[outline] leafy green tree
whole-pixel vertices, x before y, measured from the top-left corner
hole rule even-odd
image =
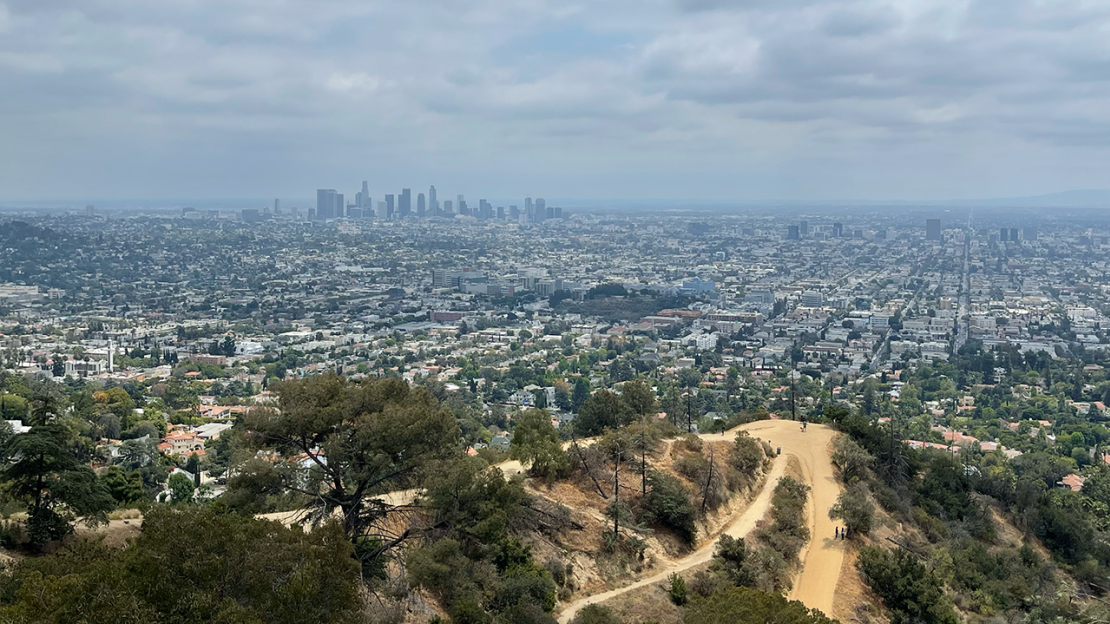
[[[199,507],[175,508],[156,507],[145,514],[142,533],[126,549],[114,550],[97,541],[80,541],[52,555],[27,559],[1,573],[0,583],[7,589],[0,598],[0,620],[33,624],[52,624],[64,622],[109,622],[155,624],[175,624],[187,622],[239,622],[257,624],[291,624],[309,621],[330,624],[355,624],[362,621],[358,574],[351,547],[337,523],[328,523],[310,532],[284,527],[279,523],[230,514],[219,514]]]
[[[750,586],[755,582],[748,564],[748,551],[744,538],[734,538],[724,533],[718,540],[711,566],[711,571],[721,577],[729,584],[733,586]]]
[[[195,490],[195,486],[192,480],[180,472],[170,475],[168,482],[171,497],[171,501],[175,504],[192,503]]]
[[[590,396],[589,382],[585,378],[580,377],[576,380],[571,397],[571,411],[577,413],[579,409],[587,400]]]
[[[632,380],[624,383],[621,387],[621,398],[628,411],[637,416],[654,416],[658,413],[659,409],[655,394],[647,383],[639,380]]]
[[[3,420],[16,420],[23,421],[27,418],[29,406],[28,402],[24,397],[14,394],[0,392],[0,414]]]
[[[737,587],[719,591],[706,598],[695,599],[686,608],[684,619],[685,624],[836,624],[836,621],[829,618],[816,609],[809,609],[799,601],[790,601],[778,594],[770,594],[747,588]]]
[[[112,497],[119,506],[131,505],[145,500],[146,496],[141,475],[138,471],[125,472],[120,466],[110,466],[101,479],[107,487]]]
[[[566,475],[570,469],[570,463],[558,434],[551,422],[551,416],[544,410],[535,409],[526,411],[521,415],[514,430],[510,450],[510,458],[530,464],[530,472],[534,475],[552,480]]]
[[[71,433],[63,424],[48,419],[34,425],[30,431],[15,436],[10,440],[7,450],[10,456],[18,459],[3,469],[3,479],[12,495],[28,503],[27,531],[32,546],[39,548],[51,540],[60,539],[73,531],[76,520],[80,517],[89,525],[107,522],[107,512],[115,507],[115,502],[106,486],[89,467],[80,462],[73,451]]]
[[[580,435],[587,436],[599,435],[607,429],[620,427],[631,422],[632,418],[621,399],[617,394],[609,390],[601,390],[588,398],[581,406],[573,422],[575,429]]]
[[[690,495],[685,486],[676,477],[657,471],[651,471],[648,476],[649,491],[642,504],[641,518],[644,522],[662,525],[674,531],[679,538],[689,544],[693,544],[697,533],[696,521],[697,510],[690,500]]]
[[[459,451],[460,433],[451,409],[440,405],[426,388],[411,388],[401,379],[368,379],[357,383],[331,373],[299,380],[281,382],[272,388],[278,399],[277,410],[254,409],[242,418],[252,448],[274,450],[286,459],[273,465],[268,478],[230,479],[228,489],[245,488],[261,492],[295,492],[308,496],[314,513],[309,520],[316,524],[340,513],[344,531],[353,544],[368,538],[381,540],[381,547],[362,555],[364,564],[387,553],[413,534],[408,530],[394,532],[390,521],[396,508],[381,497],[388,492],[419,485],[420,467],[433,460],[454,455]]]
[[[871,501],[866,485],[860,482],[856,482],[849,485],[838,497],[837,501],[828,511],[830,519],[842,519],[849,533],[857,533],[866,534],[870,532],[874,523],[875,506]]]
[[[890,624],[957,624],[958,619],[951,603],[945,594],[942,583],[914,554],[901,549],[890,551],[874,546],[863,546],[859,553],[858,566],[867,584],[876,592],[893,614]]]
[[[845,483],[851,483],[856,480],[865,478],[873,464],[874,459],[867,451],[848,435],[841,435],[834,440],[832,460],[840,468],[842,477]]]

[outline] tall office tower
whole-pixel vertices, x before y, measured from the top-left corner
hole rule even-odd
[[[443,212],[444,216],[454,216],[454,208],[452,200],[445,200],[443,204]]]
[[[428,200],[428,211],[434,216],[439,214],[439,207],[435,185],[429,187]]]
[[[937,218],[926,219],[926,240],[933,240],[938,241],[942,240],[942,235],[941,220]]]
[[[800,236],[799,232],[800,228],[796,225],[789,225],[788,227],[787,240],[800,240]]]
[[[516,222],[518,222],[520,218],[520,211],[518,205],[510,205],[509,210],[509,220]]]
[[[1029,241],[1033,241],[1037,240],[1037,236],[1038,234],[1036,226],[1026,226],[1023,230],[1023,236],[1025,240]]]
[[[531,197],[526,197],[524,205],[524,212],[522,215],[522,223],[532,222],[534,213],[534,208],[533,201]]]
[[[333,209],[333,216],[336,218],[342,218],[346,216],[344,197],[343,193],[337,193],[335,196],[335,203]]]
[[[411,189],[403,189],[398,200],[398,208],[399,218],[408,218],[411,214]]]
[[[394,195],[390,194],[385,195],[386,205],[386,213],[385,218],[391,220],[395,218],[394,199]]]
[[[417,209],[416,213],[417,217],[422,218],[426,216],[426,212],[425,197],[424,193],[419,193],[417,197]]]
[[[547,207],[546,210],[546,217],[544,217],[548,220],[553,220],[554,218],[554,207]]]
[[[560,221],[563,217],[563,211],[562,207],[554,207],[554,218]]]
[[[281,213],[280,204],[280,200],[278,199],[274,199],[273,210],[274,214],[276,215],[280,215]]]
[[[368,188],[368,182],[364,180],[362,183],[362,190],[361,188],[362,199],[364,203],[360,204],[360,208],[366,209],[374,207],[370,201],[370,196]]]
[[[497,219],[502,221],[505,220],[506,214],[504,206],[499,206],[496,211]]]
[[[467,205],[466,201],[460,197],[458,201],[458,214],[463,215],[471,215]]]
[[[804,220],[800,222],[799,231],[800,236],[804,236],[809,233],[808,222]]]
[[[387,218],[387,203],[383,200],[378,202],[375,217],[383,218]]]
[[[843,227],[842,223],[834,223],[833,228],[833,237],[839,238],[843,236]]]
[[[1009,242],[1009,228],[1001,228],[1000,233],[999,240],[1002,242]]]
[[[478,217],[481,219],[488,219],[492,218],[492,206],[488,201],[484,199],[479,199],[479,206]]]
[[[534,205],[534,221],[539,222],[544,220],[547,218],[546,203],[543,198],[536,198]]]
[[[334,218],[337,194],[334,189],[318,189],[317,194],[316,218],[322,220],[330,218]]]
[[[86,209],[85,207],[87,217],[94,217],[95,215],[95,206],[90,204],[91,205],[86,205]]]

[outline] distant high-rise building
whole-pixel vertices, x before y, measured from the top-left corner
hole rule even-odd
[[[336,217],[337,195],[335,189],[318,189],[317,193],[316,218],[322,220]]]
[[[999,240],[1002,242],[1009,242],[1009,228],[1000,228],[1000,233]]]
[[[380,200],[377,205],[377,210],[375,216],[382,218],[387,218],[387,202]]]
[[[531,197],[526,197],[524,204],[524,212],[522,216],[522,222],[530,222],[534,220],[534,208],[533,201]]]
[[[804,220],[800,222],[799,229],[799,233],[802,237],[809,233],[808,221]]]
[[[443,214],[446,216],[450,216],[454,215],[454,208],[452,200],[445,200],[443,204]]]
[[[465,215],[469,216],[471,214],[466,202],[465,199],[458,199],[458,214]]]
[[[373,207],[370,198],[370,194],[368,188],[368,182],[364,180],[362,183],[361,193],[362,195],[362,199],[364,203],[360,204],[360,208],[366,209]]]
[[[941,219],[937,218],[931,218],[926,220],[926,240],[931,240],[938,241],[942,240],[942,236]]]
[[[839,238],[843,236],[843,224],[838,222],[833,224],[833,230],[832,237]]]
[[[1023,238],[1027,241],[1033,241],[1037,240],[1038,233],[1036,226],[1026,226],[1023,230]]]
[[[87,218],[88,217],[94,217],[95,215],[95,206],[90,204],[91,205],[86,205],[85,209]]]
[[[333,216],[336,218],[341,218],[346,216],[344,197],[343,193],[337,193],[335,197],[335,202],[333,210]]]
[[[534,221],[544,221],[547,217],[546,203],[544,198],[536,198],[534,205]]]
[[[388,194],[385,196],[386,210],[386,218],[391,220],[396,218],[395,212],[394,199],[394,194]]]
[[[479,210],[477,216],[481,219],[492,219],[492,205],[488,201],[484,199],[479,199]]]
[[[554,214],[554,218],[560,221],[563,217],[562,207],[555,207],[553,208]]]
[[[399,218],[406,218],[410,216],[412,207],[411,204],[411,189],[403,189],[398,199],[398,208]]]
[[[787,240],[800,240],[800,227],[796,225],[789,225],[788,227]]]
[[[505,220],[506,216],[506,212],[504,206],[499,206],[496,211],[498,221],[499,220]]]
[[[440,207],[438,203],[436,189],[434,185],[431,185],[429,189],[428,198],[428,210],[433,216],[439,214]]]
[[[424,193],[419,193],[417,197],[417,209],[416,213],[417,217],[422,218],[426,216],[426,212],[425,197]]]
[[[509,213],[508,217],[510,221],[518,222],[520,218],[520,208],[516,205],[510,205],[509,209]]]

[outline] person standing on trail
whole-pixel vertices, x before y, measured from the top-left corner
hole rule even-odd
[[[839,538],[839,528],[840,527],[836,526],[834,528],[834,536],[835,538]]]

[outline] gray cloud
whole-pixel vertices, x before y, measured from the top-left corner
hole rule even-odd
[[[1105,185],[1096,164],[1110,155],[1110,4],[1092,1],[994,0],[601,0],[576,4],[553,0],[433,0],[417,3],[352,0],[197,0],[186,3],[153,3],[142,0],[0,0],[0,189],[10,197],[165,196],[310,196],[316,186],[352,187],[364,177],[383,188],[431,183],[451,192],[594,196],[787,197],[1010,195]]]

